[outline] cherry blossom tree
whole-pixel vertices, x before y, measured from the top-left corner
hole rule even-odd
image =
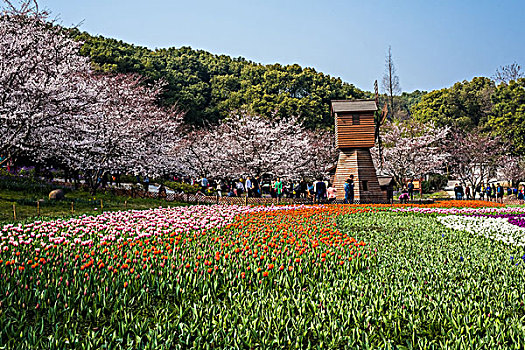
[[[180,158],[185,172],[199,176],[221,177],[251,175],[259,175],[267,173],[285,177],[295,177],[325,173],[330,166],[335,163],[335,148],[333,144],[333,135],[327,132],[309,131],[304,127],[293,117],[286,119],[268,119],[243,112],[233,114],[217,126],[207,130],[200,130],[190,133],[183,144],[175,150],[174,155]]]
[[[430,173],[440,172],[443,167],[448,155],[443,149],[443,144],[449,131],[449,128],[437,128],[432,123],[428,124],[422,124],[412,121],[402,123],[400,122],[389,123],[385,124],[381,131],[382,133],[383,147],[382,151],[383,161],[383,171],[387,174],[393,177],[400,188],[408,177],[420,177]],[[378,150],[376,146],[371,151],[374,162],[376,166],[380,163]]]
[[[172,158],[171,152],[180,138],[180,130],[183,114],[174,109],[166,110],[157,106],[157,99],[162,89],[161,82],[152,87],[145,86],[139,77],[130,75],[111,76],[102,75],[89,77],[86,81],[97,98],[83,114],[77,114],[72,118],[67,119],[59,128],[53,127],[44,128],[38,136],[39,151],[38,156],[43,160],[58,162],[68,168],[82,173],[93,193],[99,185],[98,179],[105,173],[123,173],[156,176],[171,172],[179,167],[177,160]]]
[[[516,186],[519,182],[525,179],[525,162],[522,156],[509,155],[505,155],[500,158],[499,163],[500,165],[498,169],[504,179],[512,184],[512,186]]]
[[[451,169],[461,182],[472,185],[474,189],[483,182],[488,182],[489,178],[494,175],[501,159],[502,154],[504,154],[504,146],[499,138],[487,135],[478,130],[475,130],[469,133],[464,133],[460,131],[455,131],[452,135],[447,147],[447,151],[450,155],[448,163]]]
[[[92,103],[94,96],[86,89],[85,78],[91,73],[88,59],[78,55],[80,44],[66,37],[59,28],[49,21],[47,13],[39,11],[36,3],[27,1],[17,6],[6,0],[1,0],[0,19],[0,155],[7,159],[15,156],[20,153],[33,149],[35,145],[31,144],[32,136],[41,132],[41,129],[66,122],[76,114],[81,112]]]

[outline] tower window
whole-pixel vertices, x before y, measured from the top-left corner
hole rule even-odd
[[[352,114],[352,124],[355,125],[360,125],[360,119],[358,114],[354,114],[353,116]]]
[[[368,191],[368,182],[367,180],[363,180],[362,183],[362,190],[364,191]]]

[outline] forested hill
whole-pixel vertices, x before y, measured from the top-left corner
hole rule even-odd
[[[168,84],[162,103],[169,105],[176,105],[187,113],[186,118],[189,123],[197,125],[212,123],[228,115],[230,111],[244,109],[260,115],[269,116],[276,112],[282,115],[299,115],[308,127],[329,127],[334,124],[329,112],[330,99],[367,98],[371,95],[341,80],[319,72],[312,68],[304,68],[296,64],[284,66],[279,64],[265,65],[255,63],[242,58],[234,58],[224,55],[217,55],[201,50],[194,50],[189,47],[150,50],[150,49],[99,36],[95,37],[83,32],[71,30],[75,39],[84,42],[81,53],[92,58],[95,68],[99,70],[123,73],[138,73],[150,79],[164,78]]]

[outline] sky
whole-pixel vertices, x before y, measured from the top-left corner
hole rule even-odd
[[[153,49],[159,48],[189,46],[213,53],[245,58],[258,63],[298,64],[337,77],[362,89],[372,91],[374,79],[380,82],[385,70],[385,57],[390,45],[397,73],[403,91],[423,90],[428,91],[451,86],[458,81],[469,80],[476,76],[492,76],[498,67],[516,62],[525,67],[525,0],[382,0],[318,0],[262,0],[256,1],[180,0],[39,0],[40,7],[49,10],[62,25],[73,26],[94,35],[102,35]]]

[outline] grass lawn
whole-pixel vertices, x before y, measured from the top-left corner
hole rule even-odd
[[[33,188],[25,190],[20,188],[14,189],[0,189],[0,223],[10,222],[14,222],[13,204],[15,204],[16,210],[16,221],[21,221],[34,219],[38,217],[45,218],[50,218],[74,216],[84,214],[99,214],[103,211],[111,211],[131,209],[145,209],[158,207],[175,206],[181,205],[181,203],[165,202],[167,201],[148,198],[135,198],[111,195],[111,193],[98,192],[94,197],[86,191],[82,190],[73,190],[66,192],[65,199],[58,201],[48,200],[49,188],[45,187],[40,190]],[[40,199],[38,214],[37,203]]]

